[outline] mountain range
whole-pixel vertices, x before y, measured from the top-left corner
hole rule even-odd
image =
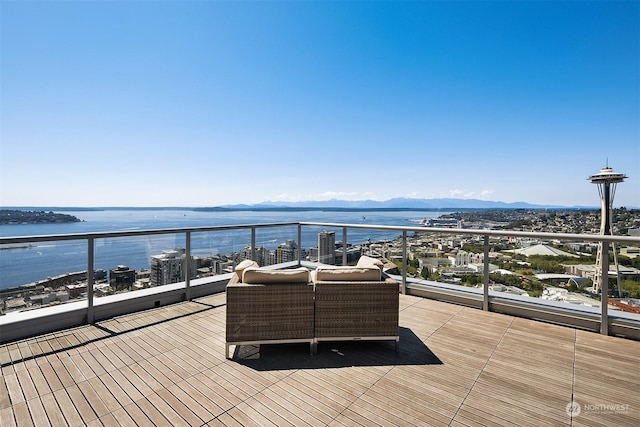
[[[572,206],[532,204],[525,202],[515,202],[509,203],[498,201],[491,201],[475,199],[441,198],[426,199],[404,198],[394,198],[383,201],[367,200],[344,200],[334,199],[321,201],[281,202],[269,201],[252,204],[234,204],[214,206],[194,207],[185,206],[143,207],[120,206],[116,207],[36,207],[32,206],[28,207],[23,206],[17,207],[0,207],[0,209],[6,209],[59,211],[102,210],[173,210],[178,209],[185,210],[206,211],[229,210],[319,210],[406,210],[447,210],[508,209],[576,209],[599,210],[600,206]],[[637,209],[637,207],[630,207],[626,208]]]
[[[463,209],[555,209],[568,208],[567,206],[553,205],[540,205],[523,202],[515,202],[511,203],[473,199],[440,198],[428,199],[395,198],[384,201],[364,200],[351,201],[334,199],[323,201],[285,202],[263,202],[251,205],[241,204],[220,206],[224,209],[280,209],[284,208],[295,209],[326,208],[347,209]],[[574,206],[573,209],[597,209],[597,207],[587,206]]]

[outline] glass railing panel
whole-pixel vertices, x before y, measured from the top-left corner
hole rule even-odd
[[[640,313],[640,309],[635,309],[625,302],[631,297],[638,298],[637,291],[640,286],[637,273],[621,264],[618,254],[620,248],[617,244],[610,247],[608,264],[609,270],[608,279],[603,277],[600,272],[602,262],[598,249],[599,245],[589,242],[564,241],[560,240],[543,241],[533,244],[522,245],[517,241],[511,243],[511,248],[500,251],[490,261],[490,289],[498,295],[523,290],[527,292],[526,296],[536,299],[540,302],[547,302],[574,310],[601,313],[603,289],[607,290],[607,310],[610,316],[622,311]]]
[[[260,227],[256,229],[255,237],[256,253],[256,261],[262,266],[272,265],[296,261],[298,261],[298,226],[280,226],[278,227]],[[303,242],[301,255],[303,261],[306,256],[306,249]]]
[[[396,249],[394,242],[403,234],[399,230],[378,230],[368,223],[372,228],[346,227],[346,253],[347,259],[346,264],[354,264],[361,255],[379,257],[392,258],[397,255],[401,258]],[[322,226],[310,226],[303,226],[302,233],[303,246],[307,251],[308,255],[307,260],[327,264],[343,264],[344,248],[343,250],[344,227]],[[329,253],[325,253],[330,242],[334,242],[334,253],[333,258]]]
[[[535,242],[558,251],[557,255],[523,255],[522,248],[529,248],[534,245],[523,245],[521,241],[510,237],[507,230],[504,236],[492,236],[489,240],[489,296],[528,302],[601,315],[601,296],[599,291],[593,289],[593,276],[596,271],[595,254],[575,252],[573,241],[558,240],[551,242],[544,239]],[[485,261],[482,235],[432,233],[428,231],[410,234],[408,240],[408,279],[429,280],[429,286],[458,287],[483,290]],[[640,320],[640,307],[638,307],[638,273],[630,270],[630,276],[621,280],[623,298],[619,294],[613,258],[610,264],[609,295],[607,309],[610,316]]]
[[[485,262],[489,267],[489,296],[494,299],[524,301],[600,315],[600,296],[589,291],[589,277],[584,280],[544,276],[551,274],[562,274],[560,264],[568,275],[567,266],[577,262],[595,268],[594,254],[579,254],[578,258],[561,258],[538,259],[519,255],[513,251],[518,244],[509,231],[498,232],[487,230],[427,230],[408,226],[405,255],[402,236],[403,229],[381,229],[363,219],[362,224],[301,225],[302,260],[341,265],[344,252],[341,245],[346,229],[347,249],[347,264],[354,262],[363,254],[383,258],[399,266],[393,274],[402,275],[402,259],[407,256],[407,283],[456,290],[482,296]],[[96,298],[107,295],[175,282],[159,280],[161,271],[153,272],[154,256],[186,256],[188,241],[190,245],[192,279],[210,275],[230,273],[241,260],[253,257],[262,265],[272,265],[295,260],[288,259],[298,243],[298,225],[256,224],[243,228],[235,225],[209,231],[166,230],[120,232],[117,238],[99,234],[94,241],[94,294]],[[0,247],[0,289],[19,288],[2,292],[2,310],[14,311],[86,299],[87,243],[93,236],[72,236],[67,240],[48,240],[57,236],[46,236],[41,240],[34,238],[15,238],[21,243],[3,243]],[[608,316],[640,321],[640,310],[632,304],[637,301],[638,275],[635,271],[626,272],[621,282],[626,298],[619,298],[614,274],[610,276]],[[571,252],[572,236],[546,233],[520,233],[533,235],[540,240]],[[333,261],[320,258],[320,245],[325,245],[333,242]],[[489,259],[484,260],[484,237],[489,234]],[[128,278],[126,284],[112,282],[111,274]],[[626,237],[628,244],[637,244],[639,240]],[[135,274],[135,283],[131,286],[131,274]]]
[[[94,281],[94,296],[99,297],[184,281],[184,262],[186,250],[186,238],[185,233],[169,233],[165,234],[153,234],[138,236],[95,238],[94,269],[108,272],[106,276]]]
[[[38,242],[0,245],[0,307],[3,313],[28,310],[55,304],[86,299],[87,257],[87,245],[86,240],[63,240],[59,241],[42,241]],[[96,276],[103,275],[103,271],[95,271]]]
[[[222,274],[231,273],[235,265],[240,261],[243,256],[250,254],[251,238],[251,233],[250,229],[234,229],[227,230],[196,232],[191,232],[191,256],[194,257],[197,270],[195,275],[191,278],[199,278],[212,276]]]
[[[302,228],[302,245],[306,254],[305,261],[318,262],[324,264],[333,265],[337,264],[336,255],[338,251],[338,243],[342,241],[342,228],[334,227],[322,227],[308,226]]]

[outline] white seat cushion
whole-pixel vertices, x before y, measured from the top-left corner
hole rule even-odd
[[[249,267],[244,270],[242,279],[243,283],[250,284],[298,283],[309,283],[309,270],[303,267],[294,269],[278,270],[270,270],[252,267]]]
[[[375,266],[364,267],[340,266],[323,266],[316,269],[314,277],[315,277],[315,281],[381,281],[381,272],[379,268]]]
[[[259,267],[259,265],[257,262],[250,260],[243,260],[235,267],[235,271],[238,276],[239,279],[242,280],[244,270],[247,268],[252,267]]]

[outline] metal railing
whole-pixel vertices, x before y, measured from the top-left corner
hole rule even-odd
[[[185,241],[185,260],[191,260],[192,233],[250,230],[250,244],[253,260],[256,256],[256,231],[264,228],[297,227],[297,265],[302,265],[302,244],[303,230],[308,228],[323,227],[342,230],[342,263],[347,264],[348,229],[368,229],[378,231],[397,232],[401,239],[402,264],[401,273],[401,293],[406,294],[408,290],[407,269],[408,262],[407,237],[409,232],[418,233],[422,235],[438,235],[477,236],[482,237],[484,257],[482,299],[482,310],[491,310],[492,298],[489,292],[489,258],[490,238],[528,238],[568,242],[573,241],[602,243],[602,282],[600,316],[600,333],[607,335],[610,333],[610,318],[608,310],[608,248],[611,243],[634,245],[640,245],[640,237],[580,234],[514,231],[479,229],[462,229],[394,226],[313,222],[286,222],[282,223],[254,224],[226,226],[180,228],[75,234],[7,237],[0,237],[0,245],[19,245],[43,242],[74,240],[86,241],[87,255],[87,292],[86,323],[94,323],[96,319],[94,309],[94,280],[95,244],[96,239],[109,239],[125,237],[147,236],[173,234],[183,234]],[[185,300],[192,300],[191,283],[191,262],[185,262],[184,286],[181,291]],[[7,324],[0,324],[4,329]]]

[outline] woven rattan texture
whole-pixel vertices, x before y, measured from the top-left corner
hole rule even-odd
[[[315,338],[399,336],[399,290],[398,283],[390,278],[383,282],[316,282],[315,295]]]
[[[302,339],[313,339],[314,310],[314,293],[313,284],[309,283],[274,284],[262,285],[249,285],[240,283],[227,285],[226,329],[226,342]]]

